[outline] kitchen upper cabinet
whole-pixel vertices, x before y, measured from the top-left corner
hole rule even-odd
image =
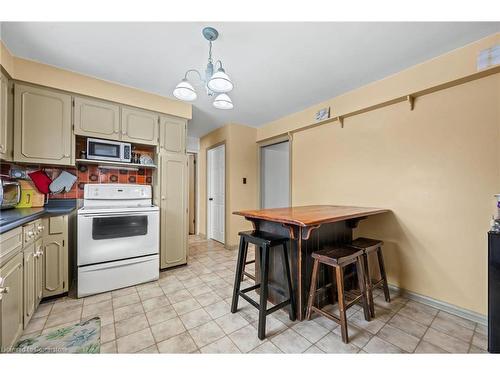
[[[187,263],[187,158],[185,154],[162,152],[159,154],[159,163],[161,184],[160,191],[160,216],[161,228],[160,251],[160,264],[161,268],[165,268]]]
[[[187,124],[186,120],[165,116],[160,116],[160,147],[165,150],[170,152],[179,153],[185,153],[186,145],[186,130]]]
[[[12,84],[5,75],[0,72],[0,160],[12,161],[13,157],[13,101]]]
[[[74,133],[78,135],[115,140],[120,140],[120,110],[119,106],[109,102],[105,102],[88,98],[74,97]]]
[[[121,131],[122,135],[121,140],[128,142],[145,144],[150,145],[158,145],[158,115],[155,113],[128,107],[121,107]]]
[[[41,238],[36,241],[35,245],[34,260],[34,286],[35,304],[34,308],[36,309],[40,303],[43,296],[43,259],[44,255],[43,244],[43,239]]]
[[[24,327],[25,329],[33,315],[35,308],[35,243],[33,243],[27,247],[23,251],[23,268],[24,278],[23,282],[24,296]]]
[[[2,351],[8,351],[15,343],[23,331],[23,254],[19,253],[3,266],[0,269],[0,347]]]
[[[74,138],[71,127],[71,96],[52,90],[20,84],[15,84],[14,127],[14,161],[64,165],[74,165]]]
[[[42,294],[44,298],[47,297],[61,294],[68,291],[68,216],[49,217],[48,234],[44,237],[43,248],[43,289]]]

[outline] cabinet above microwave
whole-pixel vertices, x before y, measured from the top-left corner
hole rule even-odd
[[[102,138],[112,140],[119,140],[141,144],[152,145],[158,145],[159,131],[159,115],[153,112],[120,105],[95,99],[79,97],[74,97],[74,133],[77,135]]]

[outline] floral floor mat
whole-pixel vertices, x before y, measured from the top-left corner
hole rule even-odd
[[[100,318],[97,317],[66,327],[56,329],[40,336],[23,339],[17,342],[13,350],[16,353],[100,353],[101,323]]]

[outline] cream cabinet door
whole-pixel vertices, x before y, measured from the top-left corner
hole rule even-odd
[[[19,253],[0,269],[0,351],[7,351],[13,346],[22,333],[23,329],[23,254]]]
[[[159,156],[161,185],[160,192],[160,211],[161,235],[160,264],[161,268],[165,268],[187,263],[187,156],[184,154],[161,152]]]
[[[33,315],[35,308],[35,244],[33,243],[23,250],[24,257],[23,261],[24,285],[24,327],[25,329]]]
[[[74,133],[78,135],[115,140],[120,140],[120,115],[119,106],[111,103],[88,98],[74,97]]]
[[[158,145],[158,115],[152,112],[137,109],[128,107],[121,107],[121,137],[122,141],[152,145]]]
[[[31,162],[62,165],[74,165],[74,137],[71,130],[71,96],[47,89],[19,84],[15,84],[14,135],[14,160],[21,162]]]
[[[186,128],[187,124],[186,120],[182,119],[165,116],[160,116],[160,147],[165,150],[170,152],[181,153],[185,153],[186,147]]]
[[[65,234],[51,235],[47,236],[44,240],[43,271],[43,298],[61,294],[68,291],[68,264],[67,231]]]
[[[43,250],[43,239],[41,238],[36,241],[35,245],[34,262],[34,281],[35,303],[35,311],[38,306],[43,296],[43,259],[44,255]]]
[[[13,157],[13,98],[11,82],[0,71],[0,160],[12,161]]]

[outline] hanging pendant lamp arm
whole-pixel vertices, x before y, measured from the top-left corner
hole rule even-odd
[[[217,60],[214,66],[215,66],[215,67],[217,71],[217,64],[219,64],[219,68],[223,71],[224,71],[222,62],[221,60]]]
[[[184,78],[186,81],[188,78],[188,74],[191,72],[195,72],[198,76],[200,80],[200,81],[205,82],[205,81],[202,76],[200,72],[198,70],[194,69],[190,69],[186,71]]]

